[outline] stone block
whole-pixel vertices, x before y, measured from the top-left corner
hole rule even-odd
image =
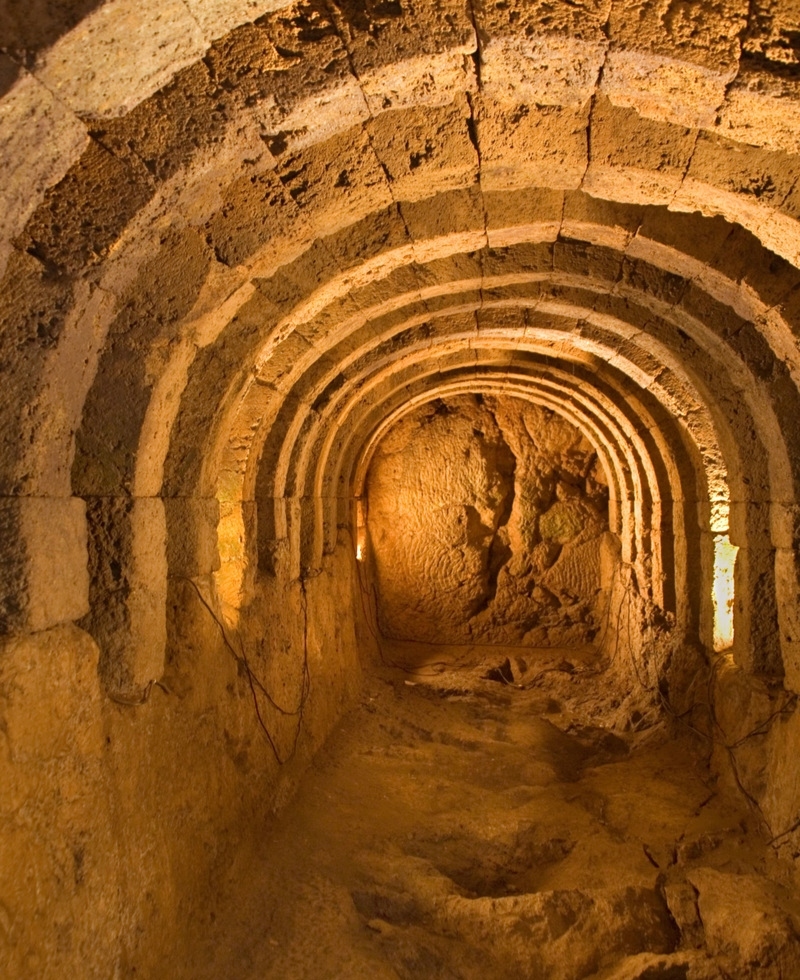
[[[150,179],[110,153],[95,140],[91,140],[83,154],[59,183],[49,191],[28,224],[20,241],[21,245],[43,260],[69,273],[77,272],[87,265],[93,264],[106,254],[131,219],[152,197],[154,188]]]
[[[598,97],[595,101],[590,120],[590,161],[581,189],[594,196],[644,205],[669,203],[680,186],[695,145],[695,133],[688,128],[643,118],[633,109],[614,106],[606,97]]]
[[[420,284],[423,299],[430,303],[432,295],[443,290],[447,292],[461,292],[467,289],[478,288],[482,272],[482,263],[485,253],[477,250],[463,253],[454,248],[446,252],[442,258],[435,254],[425,263],[419,263],[413,266]],[[475,241],[476,249],[482,248],[484,243],[483,233],[477,230],[472,232],[462,232],[463,236]]]
[[[10,241],[20,233],[47,189],[57,183],[76,160],[88,142],[88,133],[83,123],[34,77],[22,71],[13,87],[0,99],[0,172],[3,176],[0,186],[0,241]],[[3,54],[0,58],[0,71],[8,60]],[[35,154],[28,152],[32,146],[38,148]]]
[[[800,84],[796,78],[773,75],[762,71],[748,70],[743,64],[738,75],[728,87],[725,100],[719,111],[719,129],[729,138],[746,145],[763,147],[770,150],[781,150],[793,154],[800,154],[800,135],[798,131],[795,106],[800,98]]]
[[[349,295],[335,298],[312,316],[304,317],[302,312],[291,319],[297,333],[315,347],[323,348],[328,344],[333,343],[335,338],[363,326],[365,322],[363,313],[353,299]],[[325,355],[321,355],[319,361],[329,360]]]
[[[610,289],[617,280],[621,269],[622,255],[616,250],[579,241],[569,240],[563,237],[554,244],[554,270],[572,276],[585,277],[605,283]]]
[[[737,665],[754,674],[780,675],[788,668],[782,657],[784,642],[779,621],[780,615],[776,605],[776,552],[768,547],[739,547],[734,574],[734,624],[735,628],[734,653]],[[800,681],[797,672],[790,683],[795,687]],[[785,638],[790,642],[798,639],[794,633]]]
[[[687,280],[682,276],[667,272],[648,262],[627,256],[625,256],[622,267],[621,286],[625,292],[632,291],[640,294],[643,302],[649,305],[655,300],[668,306],[677,304],[688,287]]]
[[[473,314],[467,313],[464,317],[465,325],[470,323],[470,317],[480,336],[481,334],[489,342],[488,338],[493,335],[504,339],[516,335],[521,337],[524,327],[524,318],[517,309],[494,308],[490,307],[482,309],[478,307]],[[494,353],[494,357],[506,357],[510,352],[501,350]]]
[[[579,187],[587,166],[588,143],[587,137],[590,103],[560,106],[521,103],[514,106],[486,101],[481,102],[476,127],[481,159],[481,184],[488,191],[534,186],[562,189],[575,189]]]
[[[167,562],[170,575],[188,577],[202,576],[217,570],[221,566],[217,541],[217,530],[220,514],[220,507],[217,498],[190,499],[186,498],[165,498],[164,502],[167,536]]]
[[[321,3],[291,3],[277,14],[241,28],[218,45],[224,56],[214,67],[214,75],[221,79],[238,76],[231,98],[263,121],[263,135],[272,155],[280,158],[328,138],[343,130],[362,125],[369,117],[367,103],[353,71],[346,47],[338,32],[330,9]]]
[[[753,0],[750,7],[752,14],[741,36],[743,60],[747,64],[761,68],[776,75],[795,75],[794,69],[800,64],[798,53],[788,41],[797,25],[797,7],[795,2],[776,3],[771,0]]]
[[[562,106],[570,108],[587,104],[595,89],[606,48],[605,38],[598,37],[590,40],[542,32],[523,38],[519,36],[491,38],[482,48],[481,74],[481,86],[484,93],[499,102],[538,105],[546,107]]]
[[[226,189],[222,205],[206,225],[209,245],[213,248],[218,259],[230,266],[241,264],[266,246],[271,240],[288,232],[288,224],[295,222],[302,222],[296,206],[283,183],[270,171],[251,177],[242,177],[232,182]]]
[[[92,710],[99,697],[97,678],[98,649],[91,637],[75,626],[65,624],[31,636],[8,637],[0,645],[0,700],[3,704],[2,727],[12,758],[35,764],[63,757],[75,750],[96,754],[99,719]],[[18,806],[24,801],[16,800]]]
[[[607,4],[593,1],[554,5],[538,5],[516,0],[501,4],[483,0],[474,5],[476,22],[481,38],[481,85],[488,96],[503,101],[555,106],[585,104],[594,92],[608,43],[604,27],[608,14]]]
[[[87,539],[84,501],[76,498],[5,498],[0,501],[0,634],[37,632],[77,619],[87,613],[89,598],[89,580],[87,566]]]
[[[273,347],[259,359],[257,380],[261,383],[270,386],[275,390],[281,390],[300,359],[312,350],[311,344],[296,332],[291,334],[281,343]]]
[[[385,174],[370,146],[368,136],[358,127],[338,134],[323,143],[307,148],[280,160],[277,173],[300,210],[320,235],[331,234],[368,212],[391,205],[392,200]]]
[[[413,263],[399,266],[380,278],[373,279],[366,284],[355,289],[351,293],[352,298],[362,310],[367,311],[376,306],[382,306],[387,303],[393,306],[404,306],[415,299],[419,290],[419,283]]]
[[[350,3],[339,0],[335,5],[335,21],[340,34],[347,46],[353,69],[361,80],[379,78],[385,69],[398,73],[412,71],[415,59],[422,63],[442,52],[451,52],[458,55],[472,54],[476,49],[475,30],[466,5],[458,0],[439,0],[434,4],[408,5],[397,3]],[[396,90],[406,87],[402,78],[396,78],[392,87]],[[432,78],[428,84],[437,84]]]
[[[430,197],[441,192],[470,186],[476,181],[479,159],[469,133],[470,109],[464,97],[451,104],[439,107],[422,107],[399,111],[383,111],[366,126],[372,147],[385,170],[395,199],[412,201]],[[432,200],[430,207],[437,207]]]
[[[599,571],[600,589],[610,591],[614,582],[614,578],[617,573],[621,559],[622,548],[619,536],[612,531],[607,531],[600,536],[599,543]]]
[[[762,207],[778,207],[785,201],[800,177],[800,161],[782,151],[770,151],[756,147],[746,146],[718,135],[702,133],[699,137],[686,176],[690,185],[701,184],[742,197],[750,205],[756,204]]]
[[[122,116],[167,83],[177,71],[198,59],[205,52],[206,42],[196,20],[181,0],[113,0],[86,17],[42,56],[35,69],[38,79],[77,114],[93,118]]]
[[[123,697],[140,695],[149,682],[159,679],[163,672],[166,637],[166,598],[167,578],[165,510],[163,500],[156,498],[105,497],[88,499],[87,506],[91,584],[91,609],[82,624],[95,639],[101,649],[100,676],[106,689]]]
[[[800,551],[800,505],[774,502],[769,507],[769,526],[771,530],[772,541],[777,549],[795,549]]]
[[[184,69],[163,89],[120,118],[97,121],[92,128],[92,136],[113,154],[135,170],[144,169],[157,180],[164,180],[188,164],[204,148],[219,140],[227,123],[226,106],[222,103],[206,62],[199,62]]]
[[[644,239],[685,254],[700,262],[713,265],[726,252],[733,227],[721,217],[708,218],[698,213],[681,214],[651,207],[642,213],[642,221],[637,233],[637,239]]]
[[[775,585],[780,647],[785,675],[785,684],[792,691],[800,693],[800,610],[797,605],[800,595],[800,576],[798,572],[797,554],[794,549],[778,548],[775,552]]]
[[[4,423],[0,428],[0,496],[13,496],[37,492],[34,475],[39,467],[26,459],[37,436],[41,434],[41,422],[36,413],[28,413],[25,409],[35,397],[41,383],[41,371],[45,360],[62,335],[73,298],[73,285],[68,279],[51,275],[40,260],[15,248],[10,254],[5,276],[0,284],[0,331],[4,344],[1,370],[3,378],[0,394]]]
[[[282,304],[286,313],[294,306],[304,303],[318,291],[324,298],[312,304],[315,310],[331,296],[337,295],[327,290],[328,283],[336,278],[340,271],[338,259],[327,245],[327,240],[317,240],[307,248],[292,262],[281,268],[272,279],[273,283],[279,281],[286,282],[287,297]],[[270,296],[278,306],[278,295],[274,294]]]
[[[343,353],[359,353],[358,359],[354,362],[357,370],[363,369],[363,358],[359,350],[366,338],[379,338],[389,335],[398,328],[402,328],[410,319],[419,323],[425,320],[431,306],[415,299],[407,302],[401,306],[379,316],[372,317],[365,325],[364,329],[346,340],[347,347],[340,347]]]
[[[544,34],[550,34],[556,37],[576,38],[587,41],[595,41],[604,38],[604,26],[610,13],[607,0],[576,0],[576,2],[552,7],[531,4],[524,0],[511,0],[499,3],[494,0],[479,0],[474,5],[475,19],[484,36],[492,38],[518,34],[528,37]]]
[[[789,219],[794,222],[800,221],[800,193],[797,188],[796,182],[777,205],[776,209],[783,219]],[[789,163],[790,159],[793,164],[797,157],[782,153],[787,159],[787,168],[791,166]],[[794,244],[796,244],[796,230],[794,236],[789,236],[794,238]],[[794,265],[798,264],[795,254],[795,260]]]
[[[470,252],[485,245],[485,219],[480,188],[473,187],[468,189],[451,191],[439,195],[433,208],[429,202],[401,202],[400,210],[412,237],[418,246],[414,251],[418,262],[425,262],[429,256],[422,245],[428,239],[443,236],[463,236],[464,250]],[[437,254],[429,258],[440,258]]]
[[[542,274],[547,277],[553,270],[554,254],[554,245],[551,241],[534,242],[525,242],[504,248],[491,248],[482,254],[485,277],[521,274]],[[520,295],[535,296],[543,286],[540,282],[519,282]],[[506,289],[512,288],[512,284],[507,284]]]
[[[643,207],[594,198],[580,191],[570,191],[565,194],[561,232],[566,237],[582,240],[615,248],[624,249],[641,224],[645,213]]]
[[[187,7],[198,23],[206,40],[222,37],[238,25],[247,23],[270,12],[289,6],[291,0],[185,0]]]
[[[424,56],[416,55],[396,63],[381,64],[359,76],[360,87],[372,117],[376,117],[386,110],[413,107],[427,107],[446,106],[466,91],[475,91],[474,61],[465,55],[473,54],[476,43],[473,35],[464,47],[449,48]],[[416,29],[409,35],[419,41],[420,36]],[[416,13],[421,14],[422,10],[418,7]]]
[[[788,699],[784,692],[779,692],[777,702],[770,705],[770,714],[779,709],[782,702],[788,709],[773,721],[767,742],[766,759],[762,758],[761,763],[766,773],[766,790],[761,806],[774,835],[784,835],[796,822],[800,813],[800,787],[797,776],[797,760],[800,753],[800,714],[787,703]],[[781,843],[796,847],[797,835],[796,831],[790,836],[785,834]]]
[[[300,151],[331,138],[350,128],[362,128],[369,118],[363,93],[356,80],[346,74],[339,84],[320,88],[319,94],[301,101],[303,90],[297,93],[297,101],[285,108],[279,107],[269,113],[270,118],[265,121],[264,128],[274,130],[265,137],[271,153],[277,158]]]
[[[392,204],[387,208],[376,212],[323,239],[324,247],[334,258],[342,270],[352,271],[352,290],[370,287],[381,281],[375,277],[387,275],[382,253],[394,253],[410,245],[410,236],[396,205]],[[392,259],[389,268],[400,273],[404,271],[406,262],[409,256],[407,251],[403,256],[403,265],[396,266],[396,258]],[[366,270],[359,270],[358,266],[365,266]]]
[[[612,5],[609,20],[609,30],[616,46],[641,55],[643,51],[652,52],[665,60],[684,62],[704,68],[711,72],[727,73],[733,78],[738,70],[740,49],[738,34],[747,26],[749,10],[747,0],[723,0],[711,7],[705,5],[670,8],[655,7],[644,0],[626,0]]]
[[[484,191],[483,198],[485,207],[487,231],[489,246],[500,247],[525,242],[553,242],[558,235],[564,207],[564,193],[559,190],[529,187],[515,190]]]
[[[694,330],[700,343],[707,352],[722,362],[724,356],[730,357],[731,350],[756,377],[767,377],[771,375],[774,356],[767,343],[752,323],[740,316],[726,303],[718,300],[695,281],[685,276],[688,281],[677,305],[677,315],[685,314],[702,328]]]
[[[593,307],[596,318],[599,322],[603,322],[606,317],[613,321],[615,330],[631,335],[640,331],[644,328],[648,328],[653,318],[652,311],[640,298],[630,292],[601,293],[597,297]]]
[[[210,78],[215,88],[222,79],[236,79],[235,85],[225,86],[229,91],[218,93],[228,105],[248,105],[257,118],[278,120],[280,113],[276,111],[275,83],[277,74],[287,70],[300,60],[299,53],[284,51],[282,56],[276,49],[269,28],[269,18],[263,18],[255,22],[241,22],[227,33],[222,35],[211,44],[203,60],[207,66]],[[207,0],[201,0],[204,7]]]
[[[738,225],[733,231],[715,265],[723,273],[742,285],[749,294],[755,294],[757,300],[769,307],[785,303],[800,284],[800,271],[793,265],[763,246],[756,237]]]
[[[642,0],[611,4],[608,28],[612,41],[603,72],[602,88],[616,104],[635,107],[642,114],[691,126],[713,125],[718,107],[724,99],[726,87],[738,74],[740,50],[738,35],[748,22],[749,10],[746,0],[726,0],[713,6],[695,5],[676,7],[657,7]]]
[[[649,51],[634,50],[615,45],[608,53],[600,89],[615,105],[632,108],[644,117],[692,128],[713,126],[717,118],[717,109],[724,99],[727,85],[735,73],[737,67],[718,63],[712,70],[683,59],[662,57]]]

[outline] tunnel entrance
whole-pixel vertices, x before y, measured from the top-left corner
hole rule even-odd
[[[582,646],[595,640],[603,610],[600,551],[608,526],[609,482],[593,446],[577,428],[548,408],[511,396],[474,394],[438,399],[417,407],[396,423],[380,442],[371,461],[366,483],[366,548],[361,557],[368,559],[377,595],[377,619],[382,634],[390,639],[444,644],[506,644],[539,647]]]

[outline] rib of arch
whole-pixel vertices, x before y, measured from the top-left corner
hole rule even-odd
[[[597,23],[577,48],[587,70],[546,84],[534,72],[537,52],[556,49],[551,35],[532,33],[523,48],[501,27],[478,51],[474,23],[442,35],[430,51],[440,69],[431,85],[420,86],[431,59],[406,59],[292,87],[284,64],[264,76],[279,94],[283,147],[269,157],[257,135],[269,98],[242,103],[220,131],[147,179],[139,203],[106,237],[68,255],[37,226],[36,200],[69,210],[88,155],[116,152],[85,132],[85,121],[147,113],[158,98],[167,116],[185,70],[227,56],[221,38],[237,26],[232,20],[192,28],[189,54],[117,92],[101,91],[105,79],[67,84],[63,77],[80,36],[69,36],[22,82],[44,105],[61,78],[65,158],[29,192],[7,235],[17,244],[4,250],[8,293],[39,264],[73,276],[58,342],[32,355],[6,429],[19,435],[2,477],[9,496],[87,501],[90,532],[109,520],[129,542],[120,575],[132,583],[125,627],[111,637],[96,619],[89,627],[124,656],[141,641],[132,619],[164,620],[168,575],[210,576],[234,618],[260,574],[299,576],[315,571],[353,520],[371,453],[387,427],[420,402],[465,390],[508,391],[554,409],[577,425],[595,447],[610,477],[613,529],[644,596],[709,645],[715,640],[714,603],[729,541],[738,548],[734,629],[739,660],[752,670],[785,671],[789,685],[800,683],[795,517],[800,462],[797,441],[799,363],[794,306],[800,239],[788,192],[754,199],[745,189],[780,155],[798,152],[787,127],[746,134],[731,123],[729,144],[719,143],[714,121],[733,69],[712,73],[690,61],[641,52],[650,72],[628,72],[624,43],[610,51]],[[502,158],[486,132],[519,101],[534,105],[546,88],[543,104],[582,125],[594,144],[609,130],[604,113],[624,110],[644,127],[662,126],[665,143],[695,140],[685,166],[628,166],[619,146],[604,159],[578,149],[573,160]],[[416,120],[420,111],[438,119],[437,152],[453,161],[433,174],[390,171],[380,126],[389,111],[397,129]],[[190,241],[195,255],[194,286],[157,322],[147,314],[122,322],[143,281]],[[300,207],[291,195],[293,168],[321,165],[320,186],[349,145],[371,161],[360,185]],[[666,105],[648,80],[669,69],[696,80],[691,99]],[[713,157],[754,137],[742,156],[740,188],[715,173]],[[157,670],[166,635],[153,627],[139,681]],[[229,220],[225,206],[248,181],[264,195]],[[116,415],[104,411],[109,392],[123,378],[127,388]],[[98,597],[110,557],[98,549],[92,588]],[[463,57],[477,52],[484,67],[478,84]],[[280,11],[242,32],[278,29]],[[119,163],[138,187],[135,165],[117,148]],[[748,614],[758,587],[763,624]],[[506,77],[524,77],[525,85],[506,93]],[[113,2],[102,13],[113,28]]]
[[[587,433],[612,474],[613,521],[621,539],[623,560],[637,568],[640,590],[710,642],[714,631],[713,597],[721,588],[713,543],[723,544],[738,521],[732,540],[747,554],[750,539],[769,539],[770,524],[744,504],[762,486],[771,503],[791,500],[796,478],[769,390],[753,384],[742,355],[699,316],[620,280],[537,268],[529,257],[526,271],[503,272],[529,244],[579,248],[588,244],[614,257],[614,250],[602,244],[605,228],[584,226],[582,239],[567,238],[563,229],[527,228],[498,229],[491,250],[478,238],[445,235],[426,243],[424,269],[445,258],[476,254],[494,265],[498,272],[397,293],[343,316],[355,284],[384,284],[410,261],[407,251],[397,249],[318,287],[288,315],[251,337],[246,370],[231,364],[234,379],[206,419],[213,441],[203,455],[198,497],[218,499],[223,509],[217,540],[225,560],[216,578],[226,608],[236,608],[248,593],[247,568],[271,569],[278,554],[291,578],[315,569],[335,544],[338,525],[353,520],[348,508],[361,492],[363,469],[359,455],[404,403],[410,407],[420,397],[436,397],[443,377],[454,371],[480,387],[487,369],[530,397],[543,398]],[[158,469],[170,473],[170,430],[149,420],[161,418],[175,377],[192,373],[184,351],[164,371],[144,419],[132,485],[157,499]],[[623,261],[676,280],[679,252],[652,243],[644,260],[628,248]],[[684,281],[720,305],[742,287],[690,266]],[[745,454],[725,412],[723,395],[734,408],[739,426],[745,413],[759,442]],[[274,381],[269,369],[298,336],[303,338],[302,350]],[[788,329],[774,313],[769,323],[774,335],[784,340]],[[763,637],[751,635],[744,644],[769,656]],[[746,295],[755,319],[771,312]],[[236,313],[220,328],[219,337],[236,331]],[[738,576],[738,588],[748,589],[745,566]],[[688,581],[687,569],[699,568],[699,580]]]

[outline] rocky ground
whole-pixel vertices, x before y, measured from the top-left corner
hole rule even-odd
[[[775,863],[755,817],[715,783],[689,733],[677,737],[652,715],[626,707],[589,651],[528,651],[494,648],[488,662],[485,649],[384,644],[385,669],[369,678],[362,699],[309,771],[298,795],[278,818],[269,817],[259,852],[243,854],[218,887],[219,904],[198,928],[186,975],[196,980],[408,980],[433,977],[454,980],[637,980],[788,980],[800,977],[800,906],[789,889],[778,883]]]

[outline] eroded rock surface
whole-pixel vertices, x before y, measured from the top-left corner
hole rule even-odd
[[[576,428],[550,410],[510,397],[477,395],[432,402],[408,414],[384,438],[372,462],[368,479],[368,525],[376,572],[381,628],[390,637],[431,642],[524,642],[542,646],[580,644],[591,640],[597,631],[600,583],[600,541],[608,526],[608,487],[595,451]]]
[[[188,973],[195,980],[232,976],[246,980],[363,980],[732,980],[786,980],[800,975],[800,911],[790,893],[765,873],[767,849],[752,816],[716,785],[703,761],[685,739],[671,740],[658,722],[636,732],[622,728],[614,685],[592,654],[538,651],[512,685],[487,678],[487,661],[467,650],[408,644],[384,644],[386,661],[414,657],[417,668],[384,672],[369,682],[359,707],[330,744],[279,823],[268,826],[260,853],[242,855],[228,882],[230,904],[218,906],[216,923],[201,940]]]

